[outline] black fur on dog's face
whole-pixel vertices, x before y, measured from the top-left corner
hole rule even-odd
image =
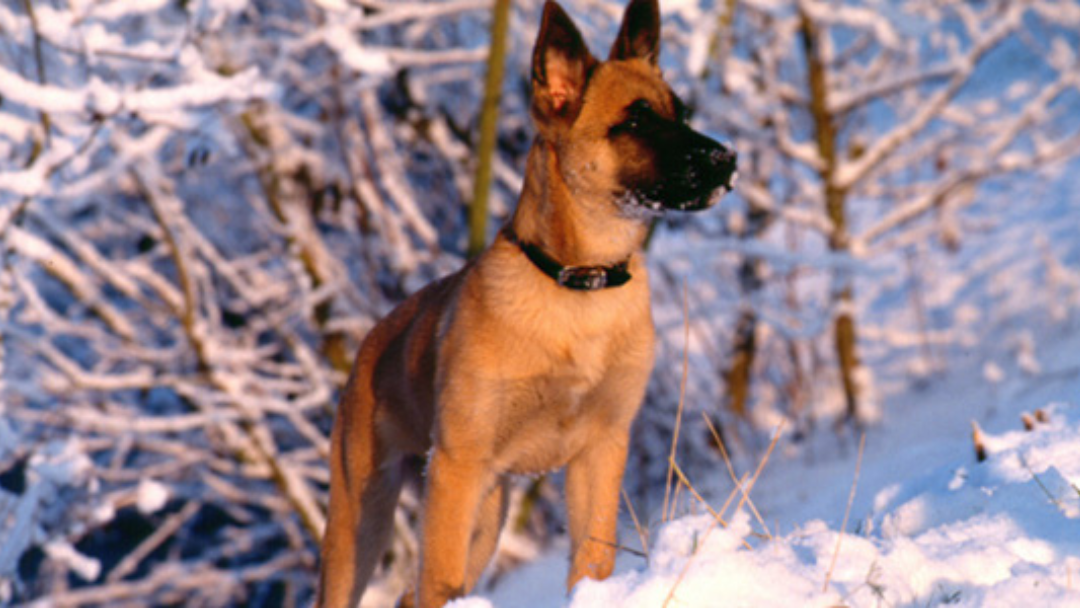
[[[609,128],[607,136],[618,157],[625,160],[620,166],[617,181],[623,189],[622,204],[640,206],[655,212],[672,209],[693,211],[710,207],[732,188],[736,172],[736,153],[687,126],[687,109],[678,97],[669,92],[669,99],[658,107],[646,97],[639,97],[623,108],[622,119]]]

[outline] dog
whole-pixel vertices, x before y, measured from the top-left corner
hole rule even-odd
[[[657,0],[631,0],[607,62],[593,58],[574,23],[558,4],[547,1],[532,56],[531,111],[536,131],[517,208],[490,247],[459,270],[413,294],[370,331],[362,344],[338,408],[331,441],[328,523],[321,555],[319,606],[356,606],[388,543],[408,456],[427,455],[418,582],[402,604],[433,608],[470,592],[493,554],[507,511],[510,476],[563,469],[571,552],[567,591],[584,577],[604,579],[614,568],[619,498],[631,427],[643,398],[654,360],[654,332],[643,246],[652,220],[666,210],[703,210],[732,188],[737,154],[686,125],[686,108],[661,77],[659,67],[660,20]]]

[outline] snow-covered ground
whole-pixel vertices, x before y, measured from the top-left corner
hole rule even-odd
[[[994,430],[985,432],[986,461],[977,463],[969,423],[951,408],[964,393],[952,382],[910,397],[881,427],[869,431],[857,481],[857,450],[821,456],[813,463],[774,454],[751,496],[772,537],[746,508],[732,515],[725,530],[698,504],[695,513],[653,528],[648,560],[623,552],[618,573],[605,582],[585,581],[568,600],[562,593],[566,547],[509,576],[486,597],[461,602],[454,607],[515,606],[547,607],[770,606],[1080,606],[1080,368],[1062,369],[1050,399],[1020,382],[1009,404],[972,412]],[[1075,335],[1044,351],[1047,360],[1063,364],[1075,363],[1080,341]],[[847,525],[842,527],[852,483],[856,490]],[[1035,420],[1032,431],[1023,430],[1021,411]],[[624,542],[638,546],[633,530],[624,533]],[[987,397],[985,388],[972,391],[977,401]]]
[[[646,515],[647,558],[621,551],[615,575],[603,582],[585,581],[567,598],[563,588],[568,547],[558,544],[540,559],[504,577],[478,596],[454,603],[455,608],[519,607],[528,608],[780,606],[1080,606],[1080,337],[1076,264],[1080,256],[1076,235],[1080,208],[1064,184],[1032,208],[1021,204],[967,243],[963,252],[934,269],[926,291],[932,314],[948,314],[955,332],[937,354],[941,369],[928,374],[894,349],[867,348],[882,399],[881,419],[867,429],[861,457],[856,434],[822,431],[798,444],[783,436],[749,495],[754,508],[729,506],[721,527],[700,501],[684,495],[682,516],[664,524],[655,513]],[[886,286],[864,296],[867,317],[880,324],[877,340],[894,340],[901,307],[888,299]],[[725,466],[708,473],[697,472],[692,482],[715,511],[735,492]],[[754,471],[765,454],[735,459],[736,477]],[[627,523],[620,542],[636,551],[643,550],[638,532]],[[973,432],[977,424],[987,459],[977,462]],[[962,274],[966,289],[953,289]]]
[[[1062,369],[1051,399],[1019,382],[1008,404],[971,412],[993,430],[985,432],[986,461],[977,463],[969,423],[953,412],[963,389],[950,382],[910,397],[881,427],[869,431],[857,481],[854,473],[859,462],[856,449],[820,456],[814,463],[774,454],[750,498],[768,526],[767,532],[747,507],[729,515],[728,528],[720,527],[699,503],[691,507],[698,512],[652,528],[648,560],[623,552],[618,573],[605,582],[585,581],[568,599],[563,594],[566,546],[559,546],[542,559],[510,575],[485,596],[456,602],[455,608],[498,606],[556,607],[761,606],[1080,606],[1080,368]],[[1063,364],[1075,363],[1080,341],[1075,335],[1043,351],[1048,360]],[[625,530],[623,542],[639,548],[634,530]],[[856,493],[845,528],[844,517],[852,484]],[[1024,412],[1035,422],[1032,431],[1025,430],[1019,413]],[[972,391],[979,400],[988,397],[986,387]]]

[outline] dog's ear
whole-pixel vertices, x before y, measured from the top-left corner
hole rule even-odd
[[[632,0],[625,11],[619,33],[609,54],[609,58],[613,60],[622,60],[636,58],[646,59],[654,66],[658,64],[660,39],[660,14],[657,0]]]
[[[570,127],[580,111],[587,81],[593,69],[598,63],[586,46],[580,33],[570,18],[556,2],[548,0],[544,7],[541,26],[532,54],[532,113],[542,131],[551,128],[558,130]]]

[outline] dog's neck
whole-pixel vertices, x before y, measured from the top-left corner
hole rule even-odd
[[[613,200],[575,195],[567,185],[561,173],[555,146],[539,137],[528,154],[525,184],[510,226],[520,240],[534,244],[563,265],[571,266],[608,266],[624,262],[641,249],[648,230],[647,224],[640,220],[623,216],[611,208],[616,204]]]

